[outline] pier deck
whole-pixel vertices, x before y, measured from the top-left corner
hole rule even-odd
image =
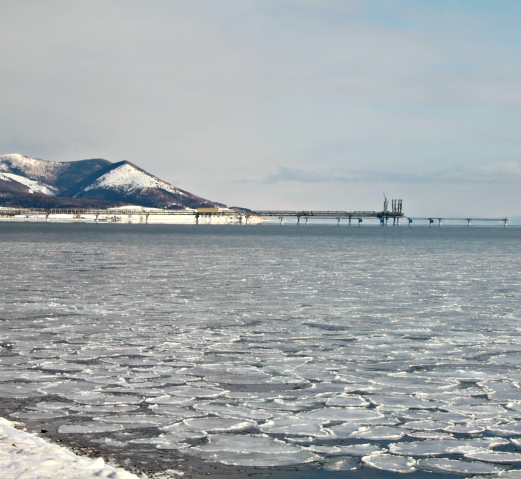
[[[338,225],[343,220],[348,220],[348,224],[354,221],[360,224],[366,219],[379,220],[381,225],[387,225],[391,219],[394,225],[398,225],[401,219],[406,220],[410,227],[415,222],[427,222],[432,226],[436,221],[440,227],[445,222],[467,222],[468,227],[474,222],[496,222],[508,224],[508,218],[459,217],[406,217],[402,211],[402,200],[393,200],[391,212],[387,209],[388,203],[386,198],[384,205],[384,211],[376,211],[288,210],[259,210],[223,209],[216,211],[145,209],[136,207],[100,209],[78,208],[53,208],[49,209],[35,208],[0,208],[0,217],[24,216],[29,217],[42,217],[47,220],[50,216],[59,215],[71,215],[77,218],[88,216],[97,220],[101,217],[120,217],[125,216],[132,217],[137,216],[145,218],[148,224],[149,217],[164,216],[173,216],[194,217],[195,223],[199,223],[199,219],[215,217],[228,218],[235,220],[238,224],[248,224],[253,218],[270,219],[277,218],[282,225],[285,219],[294,218],[299,225],[302,219],[307,224],[310,219],[323,219],[336,220]]]

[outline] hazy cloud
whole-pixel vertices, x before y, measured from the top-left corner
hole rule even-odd
[[[292,181],[294,182],[309,183],[341,182],[352,183],[366,182],[409,183],[444,182],[481,183],[502,183],[521,182],[521,162],[509,162],[483,166],[475,168],[469,167],[463,167],[425,173],[414,174],[396,171],[369,169],[350,170],[346,169],[321,169],[309,170],[298,168],[290,168],[281,166],[273,173],[269,174],[263,179],[264,183],[273,184]]]

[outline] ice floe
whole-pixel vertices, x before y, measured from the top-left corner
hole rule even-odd
[[[470,475],[483,474],[497,474],[504,470],[500,467],[480,462],[473,462],[443,458],[437,458],[433,459],[422,459],[418,461],[418,468],[424,470],[431,472],[436,472],[444,474]]]
[[[477,451],[475,452],[470,452],[464,455],[466,458],[473,459],[480,461],[495,463],[505,463],[510,464],[521,463],[521,453],[508,452],[496,451]]]
[[[188,430],[212,432],[229,431],[241,431],[252,427],[257,424],[253,421],[238,420],[230,418],[192,418],[184,421],[184,425]]]
[[[359,466],[359,462],[351,457],[337,457],[333,458],[328,458],[321,460],[323,469],[330,471],[352,471],[356,470]]]
[[[362,462],[367,465],[382,470],[399,473],[411,473],[417,470],[416,466],[416,462],[413,458],[382,453],[376,453],[362,457]]]
[[[298,417],[304,419],[315,420],[327,422],[331,421],[346,422],[356,422],[363,421],[365,422],[382,418],[385,416],[373,409],[357,408],[348,408],[330,407],[328,408],[316,409],[298,414]]]
[[[219,435],[209,436],[209,442],[205,445],[192,448],[186,452],[193,454],[197,454],[212,462],[218,462],[231,465],[256,466],[260,467],[265,466],[276,466],[298,464],[312,461],[318,459],[315,455],[309,451],[305,451],[300,447],[294,445],[290,445],[282,441],[264,436],[259,436],[243,435],[239,436]]]
[[[301,419],[301,418],[288,417],[286,418],[274,419],[266,422],[258,427],[259,429],[265,433],[272,434],[284,434],[290,436],[301,436],[317,438],[326,438],[329,436],[329,432],[316,422]]]
[[[68,434],[94,434],[99,433],[119,431],[124,429],[124,426],[120,424],[106,424],[98,422],[93,421],[84,423],[79,422],[72,424],[68,424],[59,426],[58,431],[59,433]]]

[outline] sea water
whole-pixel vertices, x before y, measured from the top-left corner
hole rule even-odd
[[[246,476],[254,468],[272,471],[286,467],[286,477],[336,477],[341,470],[376,478],[380,474],[432,472],[464,476],[506,474],[512,478],[521,466],[521,228],[477,227],[223,226],[0,223],[0,415],[49,432],[54,439],[85,444],[126,462],[160,470],[190,471],[183,464],[234,466],[234,477]]]

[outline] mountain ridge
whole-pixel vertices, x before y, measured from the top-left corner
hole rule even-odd
[[[34,203],[54,203],[40,195],[50,198],[54,197],[57,207],[61,207],[65,199],[73,200],[73,204],[100,204],[118,206],[125,204],[158,208],[177,209],[208,207],[224,207],[224,204],[208,200],[181,189],[149,173],[131,162],[125,161],[114,163],[104,159],[90,159],[68,162],[52,162],[40,159],[27,157],[19,154],[0,155],[0,197],[0,205],[13,205],[16,201],[16,195],[20,195],[20,202],[26,205],[31,202],[29,196],[34,194]]]

